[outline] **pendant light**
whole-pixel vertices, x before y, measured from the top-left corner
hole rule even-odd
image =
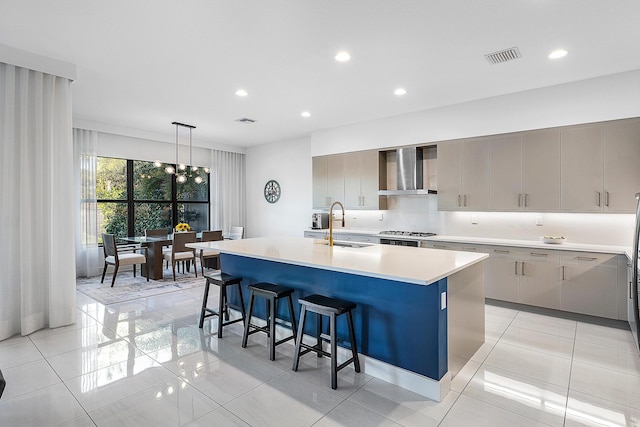
[[[200,168],[197,166],[192,166],[192,129],[197,128],[192,125],[176,122],[171,123],[176,126],[176,159],[175,163],[176,167],[169,165],[165,167],[165,172],[168,174],[176,174],[176,182],[181,184],[187,182],[188,177],[192,177],[192,173],[197,172]],[[189,132],[189,165],[179,162],[179,127],[188,128]],[[195,183],[199,184],[203,182],[203,178],[198,175],[194,179]],[[209,172],[208,168],[203,168],[205,173]]]

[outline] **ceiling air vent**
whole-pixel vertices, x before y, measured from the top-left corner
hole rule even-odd
[[[521,55],[517,47],[513,47],[511,48],[491,53],[484,56],[491,64],[496,64],[505,62],[521,58]]]
[[[256,122],[256,120],[248,118],[238,118],[240,119],[236,119],[235,121],[243,123],[247,123],[248,124]]]

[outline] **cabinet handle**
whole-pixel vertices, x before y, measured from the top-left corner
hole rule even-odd
[[[563,281],[566,280],[565,277],[565,266],[562,266],[562,279]]]
[[[464,195],[463,196],[464,205],[466,208],[467,204],[467,195],[466,194]]]
[[[508,254],[511,252],[507,250],[495,250],[494,248],[494,251],[495,253]]]
[[[458,207],[461,207],[461,195],[458,195]]]
[[[518,261],[515,261],[515,275],[518,275]]]
[[[609,192],[607,191],[605,191],[605,206],[608,207],[609,207]]]
[[[524,206],[525,208],[528,207],[528,195],[529,197],[528,193],[525,193],[524,196]]]
[[[582,261],[587,261],[592,262],[597,260],[597,257],[593,257],[577,256],[575,259]]]
[[[472,251],[476,251],[477,249],[478,248],[470,247],[464,247],[461,249]]]
[[[546,257],[549,255],[545,253],[540,253],[530,252],[530,255],[536,257]]]
[[[629,281],[629,299],[633,299],[632,292],[632,281]]]
[[[522,207],[522,195],[520,192],[518,195],[518,207]]]
[[[521,275],[524,276],[525,276],[525,269],[524,271],[525,262],[523,262],[525,261],[521,262]]]
[[[436,248],[441,249],[445,249],[448,247],[444,245],[440,245],[434,244],[433,247]]]
[[[596,204],[597,206],[601,206],[601,193],[598,191],[596,191]]]

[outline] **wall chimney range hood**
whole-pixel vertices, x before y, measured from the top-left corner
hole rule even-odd
[[[396,150],[397,168],[397,190],[379,190],[378,195],[418,195],[437,194],[436,190],[424,189],[423,158],[423,149],[416,147],[409,147],[407,148],[400,148]]]

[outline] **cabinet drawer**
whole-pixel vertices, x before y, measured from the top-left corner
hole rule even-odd
[[[617,258],[616,254],[596,253],[590,252],[568,251],[562,251],[560,255],[560,260],[562,264],[575,264],[587,266],[604,266],[617,267]]]
[[[455,250],[451,243],[439,242],[424,241],[421,243],[421,247],[428,248],[446,250]]]
[[[521,249],[517,248],[502,246],[482,246],[482,252],[488,253],[492,258],[496,258],[513,259],[518,257],[521,253]]]
[[[535,249],[527,249],[520,252],[520,256],[523,261],[534,262],[544,262],[559,263],[559,253],[557,250],[541,249]]]

